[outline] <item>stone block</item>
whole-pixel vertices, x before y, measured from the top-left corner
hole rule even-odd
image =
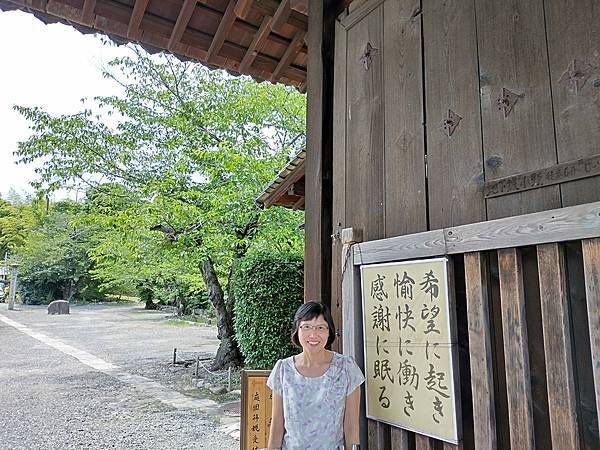
[[[48,305],[48,314],[69,314],[70,312],[70,305],[68,301],[64,300],[55,300]]]

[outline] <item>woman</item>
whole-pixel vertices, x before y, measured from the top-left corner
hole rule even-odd
[[[301,450],[307,449],[330,450],[341,448],[359,448],[359,420],[360,386],[364,381],[364,376],[352,358],[328,350],[335,338],[335,328],[329,309],[322,303],[312,301],[302,305],[295,314],[292,337],[292,342],[303,351],[298,355],[280,360],[275,365],[267,382],[273,393],[272,408],[272,418],[268,449]]]

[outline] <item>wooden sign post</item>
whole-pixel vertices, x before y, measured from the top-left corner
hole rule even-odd
[[[242,379],[241,416],[240,439],[240,450],[259,450],[267,447],[271,420],[271,413],[272,393],[266,384],[270,371],[266,370],[242,370]]]

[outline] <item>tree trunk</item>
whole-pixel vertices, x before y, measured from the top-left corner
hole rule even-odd
[[[235,338],[235,334],[233,316],[233,297],[226,299],[222,288],[215,272],[211,258],[207,257],[203,262],[201,268],[204,281],[207,287],[209,297],[215,309],[217,321],[217,337],[221,341],[214,361],[210,370],[217,370],[224,369],[228,367],[237,367],[242,366],[242,356]]]

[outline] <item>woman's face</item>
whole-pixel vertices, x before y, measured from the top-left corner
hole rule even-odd
[[[324,350],[329,337],[329,329],[327,323],[322,315],[308,321],[301,321],[299,325],[298,334],[299,341],[304,351],[311,353],[317,353]]]

